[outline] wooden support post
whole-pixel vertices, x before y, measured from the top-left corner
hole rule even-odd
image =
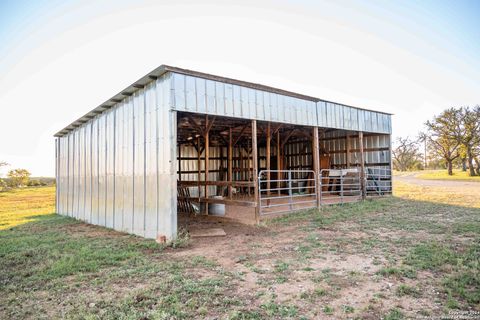
[[[255,203],[256,201],[257,205],[255,208],[255,217],[257,224],[260,222],[260,212],[259,210],[260,208],[258,178],[258,167],[257,134],[257,125],[256,120],[252,120],[252,153],[253,175],[254,187],[254,191]]]
[[[362,199],[366,199],[366,190],[365,171],[365,164],[364,151],[363,136],[363,132],[359,131],[359,138],[360,158],[360,167],[361,171],[360,173],[362,192]]]
[[[209,133],[210,129],[208,120],[208,114],[206,117],[206,129],[204,133],[205,145],[205,181],[209,181]],[[205,198],[208,199],[209,197],[208,189],[209,187],[206,183],[205,186]],[[205,205],[205,214],[208,215],[208,202],[206,202]]]
[[[197,140],[197,148],[196,146],[197,152],[197,166],[198,172],[197,176],[198,186],[198,197],[200,200],[201,194],[201,186],[200,182],[201,180],[201,156],[200,141],[200,137],[198,137]]]
[[[266,141],[266,160],[267,180],[267,186],[268,192],[266,193],[270,194],[271,183],[270,182],[271,176],[270,172],[271,166],[271,126],[269,121],[268,123],[266,136],[267,134]]]
[[[282,154],[281,149],[280,132],[278,129],[277,134],[277,158],[277,170],[279,170],[283,169],[281,167],[281,156]],[[280,191],[281,185],[280,181],[277,181],[276,183],[278,191],[278,194],[280,197],[281,193],[281,189]],[[282,174],[278,171],[277,174],[276,180],[281,180]]]
[[[351,141],[350,134],[347,133],[346,138],[346,167],[347,169],[350,168],[351,158],[350,154],[351,146]]]
[[[321,188],[319,184],[320,165],[319,158],[320,157],[319,152],[319,144],[318,127],[314,127],[313,129],[312,140],[312,157],[313,165],[314,177],[316,185],[316,187],[317,207],[320,207],[320,196]]]
[[[181,152],[182,146],[180,143],[178,146],[178,180],[181,181],[182,181],[182,172],[181,163],[182,163],[181,156]]]
[[[227,172],[229,184],[228,189],[228,195],[229,199],[232,199],[232,184],[231,186],[233,179],[232,174],[233,166],[232,162],[233,156],[233,144],[232,129],[230,126],[229,131],[228,151],[228,161],[227,165],[228,169],[228,174]]]

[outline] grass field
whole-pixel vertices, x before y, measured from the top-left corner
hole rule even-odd
[[[459,196],[449,197],[434,187],[422,187],[401,183],[395,185],[395,197],[342,206],[332,206],[281,217],[259,226],[224,225],[228,237],[216,239],[195,239],[185,248],[161,248],[155,242],[90,225],[53,214],[54,188],[25,189],[0,195],[0,319],[46,318],[89,319],[168,319],[215,318],[236,319],[323,318],[394,319],[444,315],[454,310],[469,311],[480,310],[480,208],[475,199],[459,200]]]
[[[443,180],[452,180],[473,181],[480,182],[480,176],[474,176],[472,177],[468,175],[468,172],[466,172],[459,170],[454,170],[452,176],[449,176],[447,170],[428,170],[424,171],[420,171],[417,173],[417,177],[422,179]]]

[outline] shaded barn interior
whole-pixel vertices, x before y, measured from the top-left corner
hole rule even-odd
[[[390,136],[385,134],[366,134],[335,129],[310,127],[263,121],[256,121],[183,112],[177,112],[177,209],[179,214],[187,216],[204,215],[229,218],[247,223],[255,223],[266,215],[316,207],[320,197],[324,199],[321,204],[333,204],[343,202],[360,200],[362,196],[361,189],[360,172],[371,170],[388,172],[390,167]],[[331,177],[332,171],[349,170],[342,179],[344,183],[342,196],[335,177]],[[317,182],[316,171],[323,177]],[[312,151],[318,148],[317,155]],[[314,168],[317,161],[319,168]],[[386,190],[387,195],[392,189]],[[390,176],[387,183],[391,183]]]

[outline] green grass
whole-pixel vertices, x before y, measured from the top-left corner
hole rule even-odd
[[[0,318],[35,319],[41,314],[49,318],[86,319],[180,319],[205,318],[238,319],[323,318],[375,318],[394,319],[413,318],[420,310],[399,309],[398,300],[422,298],[423,303],[439,304],[442,308],[425,307],[432,316],[440,316],[449,308],[478,310],[480,303],[480,198],[466,190],[452,196],[437,188],[395,183],[395,196],[361,203],[322,207],[321,211],[309,210],[266,221],[260,228],[250,227],[249,231],[228,229],[227,238],[192,240],[184,230],[180,230],[181,237],[170,247],[163,247],[153,241],[82,223],[73,219],[53,214],[54,188],[23,189],[0,194]],[[343,297],[356,292],[354,307],[347,304]],[[364,290],[371,284],[373,288],[390,286],[391,290]],[[433,299],[425,289],[433,287],[437,293]]]
[[[469,176],[468,171],[454,170],[453,175],[449,176],[447,170],[427,170],[425,171],[419,171],[415,176],[421,179],[440,180],[452,180],[471,181],[480,182],[480,176]]]
[[[0,230],[6,229],[29,222],[35,221],[42,218],[42,216],[52,214],[55,208],[54,204],[55,198],[55,187],[40,187],[36,188],[17,189],[7,192],[0,192]]]

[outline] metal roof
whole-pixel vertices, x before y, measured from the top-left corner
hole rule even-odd
[[[372,111],[384,114],[391,115],[390,113],[362,108],[326,100],[289,91],[260,84],[233,79],[181,68],[165,65],[161,65],[112,97],[56,133],[54,136],[59,137],[63,136],[72,130],[80,126],[96,116],[111,108],[117,103],[121,102],[125,97],[133,95],[133,93],[139,89],[143,88],[150,82],[156,79],[166,73],[170,72],[198,77],[206,79],[245,87],[283,95],[310,101],[317,102],[323,101],[337,104],[362,110]]]

